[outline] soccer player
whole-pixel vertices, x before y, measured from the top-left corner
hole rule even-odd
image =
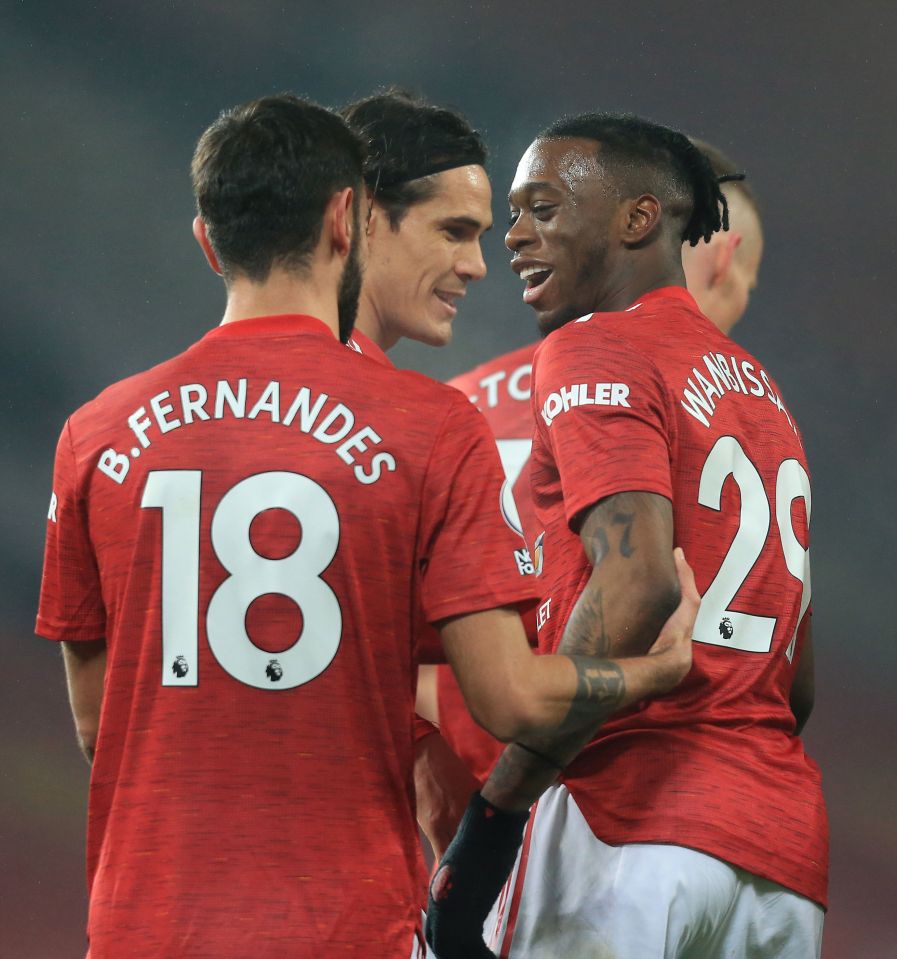
[[[798,737],[812,704],[809,540],[810,484],[798,427],[767,369],[708,322],[684,287],[681,243],[700,243],[726,225],[725,200],[707,159],[682,135],[638,118],[588,114],[559,122],[539,136],[520,161],[510,195],[512,223],[506,241],[545,340],[535,356],[532,494],[544,537],[539,643],[544,652],[639,653],[677,597],[668,547],[679,543],[694,558],[701,599],[692,672],[675,692],[614,717],[581,752],[582,739],[554,735],[508,747],[463,822],[432,883],[427,936],[440,958],[489,954],[479,939],[483,921],[501,882],[508,846],[521,840],[520,815],[558,776],[532,812],[516,869],[493,910],[490,942],[502,957],[585,955],[807,959],[819,955],[827,881],[827,824],[818,771]]]
[[[695,594],[671,618],[649,656],[630,660],[533,656],[513,608],[530,589],[513,566],[514,539],[495,507],[503,475],[487,425],[461,394],[415,374],[396,372],[346,349],[360,289],[362,146],[340,118],[308,102],[285,95],[265,98],[224,113],[201,137],[191,167],[198,211],[193,230],[212,267],[224,276],[228,299],[222,323],[180,356],[114,385],[68,418],[57,447],[37,633],[62,643],[76,728],[92,767],[88,832],[90,957],[289,957],[419,955],[418,846],[413,832],[411,715],[416,650],[411,626],[419,608],[436,624],[475,714],[495,735],[524,741],[545,728],[594,728],[608,715],[607,689],[626,685],[615,701],[625,704],[670,688],[688,671]],[[694,585],[680,556],[677,560],[686,591]]]
[[[755,289],[763,252],[763,232],[756,200],[749,185],[734,163],[719,149],[703,141],[692,138],[693,142],[708,159],[715,174],[723,180],[721,189],[727,203],[729,219],[729,230],[715,232],[708,241],[693,245],[685,243],[682,257],[687,287],[702,313],[728,336],[746,311],[751,292]]]
[[[458,300],[464,296],[468,282],[482,279],[487,274],[480,244],[483,233],[492,226],[491,187],[484,167],[487,151],[482,138],[462,115],[395,88],[355,101],[340,112],[366,145],[364,176],[368,193],[366,233],[368,256],[356,323],[349,346],[391,368],[387,353],[402,337],[440,347],[451,341]],[[447,745],[436,726],[420,716],[415,716],[415,778],[418,821],[438,860],[453,836],[470,796],[480,783]],[[419,656],[423,663],[446,662],[434,629],[419,629]],[[433,666],[422,666],[423,687]]]
[[[491,188],[484,166],[487,151],[481,137],[459,113],[429,103],[400,90],[391,90],[351,103],[341,113],[366,144],[365,179],[370,195],[366,230],[369,248],[367,270],[361,295],[353,340],[362,352],[379,354],[379,359],[403,337],[438,347],[450,343],[459,300],[465,296],[467,284],[487,275],[479,240],[492,225]]]
[[[686,284],[702,313],[727,336],[746,310],[751,291],[755,288],[763,250],[763,234],[755,198],[739,169],[721,150],[704,141],[690,138],[708,159],[717,177],[725,180],[720,189],[728,202],[729,230],[714,232],[709,240],[693,245],[684,243],[682,253]],[[529,460],[534,426],[530,401],[532,360],[538,341],[495,358],[449,381],[480,408],[494,432],[507,478],[502,497],[505,519],[524,536],[538,537],[531,496]],[[481,782],[486,779],[504,747],[472,720],[451,669],[447,665],[424,667],[436,672],[434,702],[428,711],[437,718],[443,739]],[[519,561],[537,567],[541,556],[541,543],[530,541],[532,557],[520,552]],[[531,641],[535,644],[536,617],[524,618]]]

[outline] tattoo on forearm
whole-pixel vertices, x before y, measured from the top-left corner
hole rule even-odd
[[[624,558],[628,558],[632,556],[635,550],[630,541],[630,536],[632,527],[635,517],[635,513],[616,512],[612,518],[612,522],[617,525],[622,525],[625,527],[621,538],[619,547],[620,553]]]
[[[607,656],[611,641],[607,634],[602,593],[601,589],[591,590],[587,587],[580,596],[576,603],[565,628],[563,637],[556,652],[573,656],[578,655]]]
[[[611,661],[598,665],[593,658],[573,656],[572,660],[577,672],[577,689],[568,714],[556,733],[560,737],[580,733],[586,728],[593,733],[609,715],[616,710],[625,695],[626,689],[625,679],[622,667]]]

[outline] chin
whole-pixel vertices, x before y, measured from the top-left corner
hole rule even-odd
[[[447,324],[428,327],[422,330],[412,338],[426,345],[434,347],[441,347],[449,345],[452,341],[453,337],[453,328],[451,324]]]
[[[537,324],[540,332],[543,338],[566,324],[584,314],[570,308],[555,308],[557,309],[541,312],[537,314]]]

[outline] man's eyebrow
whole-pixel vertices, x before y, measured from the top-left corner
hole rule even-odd
[[[468,227],[478,232],[480,231],[487,232],[492,229],[492,224],[484,228],[482,222],[473,217],[461,215],[457,216],[448,216],[442,222],[444,226],[449,224]]]
[[[557,184],[546,181],[530,180],[524,182],[518,186],[513,187],[508,196],[508,202],[511,203],[513,194],[527,193],[536,190],[547,190],[555,192],[561,191]]]

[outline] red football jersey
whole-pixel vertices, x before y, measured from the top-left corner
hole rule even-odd
[[[90,789],[88,838],[89,934],[92,959],[191,955],[218,959],[326,955],[407,956],[420,929],[419,852],[413,805],[414,622],[421,607],[429,621],[520,601],[533,590],[513,565],[515,538],[496,508],[503,476],[487,423],[458,392],[413,373],[393,370],[348,350],[315,318],[281,315],[221,325],[180,356],[113,386],[68,419],[57,452],[37,633],[54,640],[107,640],[109,665]]]
[[[602,498],[623,491],[650,491],[673,501],[675,544],[683,547],[703,598],[694,634],[694,668],[676,691],[612,718],[563,776],[598,838],[611,844],[658,842],[694,847],[826,904],[828,830],[818,767],[805,755],[788,702],[801,647],[801,625],[810,600],[809,536],[810,490],[807,465],[796,423],[768,372],[750,354],[716,330],[682,287],[649,292],[624,312],[588,315],[551,334],[535,355],[533,407],[535,423],[532,482],[535,508],[544,532],[539,646],[555,652],[573,607],[592,571],[575,529],[582,512]]]
[[[389,368],[394,369],[394,365],[385,352],[372,339],[355,329],[347,342],[348,347],[358,353],[365,355]],[[418,627],[418,646],[419,654],[427,650],[427,659],[434,656],[441,660],[444,656],[438,631],[428,624],[420,623]],[[415,740],[418,741],[437,732],[437,728],[432,723],[415,713],[413,719],[413,724]]]
[[[502,492],[502,512],[508,524],[522,536],[534,529],[535,523],[529,479],[529,460],[532,441],[531,380],[532,360],[538,343],[533,343],[501,356],[449,381],[450,385],[462,391],[484,414],[495,436],[506,477]],[[470,715],[454,675],[448,666],[439,666],[437,676],[437,694],[441,733],[452,748],[465,762],[473,774],[484,782],[505,746],[476,724]],[[522,573],[531,574],[533,566],[525,542],[520,540],[515,558]],[[535,646],[535,610],[530,610],[523,620],[530,638]]]

